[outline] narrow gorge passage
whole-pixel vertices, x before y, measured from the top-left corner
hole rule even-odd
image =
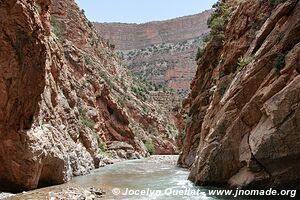
[[[152,156],[151,158],[136,160],[132,160],[120,162],[114,164],[100,169],[94,170],[91,174],[74,178],[73,180],[66,184],[44,188],[33,191],[29,191],[28,193],[14,196],[8,199],[13,200],[29,199],[34,200],[46,199],[52,196],[54,197],[63,199],[69,196],[80,199],[78,194],[74,188],[86,188],[86,192],[90,190],[87,188],[103,188],[107,193],[104,194],[104,199],[124,200],[122,199],[133,200],[139,199],[144,200],[153,200],[157,199],[174,200],[178,199],[191,200],[217,200],[224,200],[229,198],[225,198],[214,196],[208,196],[208,188],[201,187],[197,187],[191,182],[187,180],[188,174],[188,170],[182,168],[176,167],[178,156]],[[240,197],[241,200],[248,199]]]
[[[283,199],[298,198],[300,187],[300,6],[300,0],[215,0],[183,2],[179,0],[149,1],[142,2],[116,0],[91,2],[79,0],[0,0],[0,57],[0,199],[16,200],[31,199],[41,200],[154,199],[206,199],[210,200],[241,199]]]

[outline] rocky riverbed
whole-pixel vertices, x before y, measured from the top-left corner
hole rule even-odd
[[[15,194],[8,193],[0,192],[0,199],[3,199],[14,195]]]
[[[66,186],[66,187],[62,185],[63,186],[56,186],[45,188],[35,190],[18,194],[2,193],[0,195],[0,199],[21,200],[27,199],[36,200],[46,199],[53,200],[97,200],[102,198],[105,193],[103,190],[97,188],[91,187],[87,187],[71,186],[72,185]]]
[[[153,155],[149,157],[149,160],[156,162],[160,164],[175,165],[177,165],[178,157],[180,156],[174,155]]]

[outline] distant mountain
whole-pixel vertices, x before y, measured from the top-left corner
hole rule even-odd
[[[207,21],[212,11],[206,11],[199,14],[171,19],[172,20],[150,22],[143,24],[106,23],[94,23],[95,27],[99,31],[101,35],[115,45],[116,50],[119,52],[125,63],[135,74],[139,75],[142,79],[146,79],[158,87],[165,87],[174,89],[184,96],[189,91],[190,83],[195,72],[195,54],[198,47],[201,43],[203,36],[209,32]]]

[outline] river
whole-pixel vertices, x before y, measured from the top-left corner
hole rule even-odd
[[[188,181],[187,178],[189,173],[188,170],[180,168],[173,164],[166,162],[162,162],[158,159],[151,159],[147,159],[122,161],[93,171],[91,174],[74,178],[68,183],[57,186],[55,186],[39,189],[14,196],[8,199],[13,200],[25,200],[23,199],[38,200],[49,199],[49,194],[63,190],[64,188],[75,187],[73,188],[80,187],[86,188],[91,187],[103,189],[106,193],[102,199],[112,200],[116,200],[120,199],[125,200],[173,200],[182,199],[191,200],[198,199],[204,200],[229,199],[241,199],[243,198],[223,197],[208,197],[208,189],[195,186],[192,182]]]

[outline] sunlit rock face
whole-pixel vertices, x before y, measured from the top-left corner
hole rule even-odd
[[[114,156],[118,157],[118,151],[107,148],[113,143],[124,142],[132,148],[125,148],[125,158],[136,158],[149,155],[145,143],[155,143],[155,150],[160,154],[176,152],[175,140],[176,130],[166,111],[152,98],[144,85],[136,81],[121,64],[120,60],[113,52],[110,45],[96,31],[80,10],[73,0],[62,1],[58,0],[47,1],[4,0],[0,2],[0,12],[3,16],[0,21],[0,191],[6,190],[16,192],[33,189],[42,186],[64,183],[72,177],[89,173],[93,169],[110,162],[103,156],[110,153]],[[133,88],[144,88],[142,91]]]
[[[300,62],[300,20],[300,2],[295,0],[283,1],[272,4],[267,1],[225,1],[231,14],[224,29],[224,38],[219,42],[216,36],[207,44],[197,69],[196,75],[191,85],[192,90],[184,104],[182,115],[186,112],[186,132],[183,150],[179,159],[179,164],[191,169],[189,179],[200,185],[206,185],[259,188],[294,188],[299,189],[300,171],[300,152],[299,148],[300,142],[299,126],[300,112],[299,104],[300,100],[299,70]],[[224,17],[224,13],[217,9],[217,16]]]

